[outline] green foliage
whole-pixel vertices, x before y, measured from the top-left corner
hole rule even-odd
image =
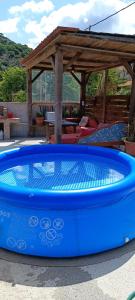
[[[67,118],[70,117],[70,112],[67,108],[63,108],[63,113],[62,111],[63,118]]]
[[[6,71],[2,73],[2,79],[0,82],[0,96],[3,100],[4,101],[12,101],[12,100],[14,96],[17,92],[20,92],[19,96],[21,100],[24,99],[24,95],[22,95],[22,91],[26,91],[26,73],[24,69],[17,67],[11,67],[6,70]]]
[[[126,90],[124,93],[124,88],[119,88],[119,85],[125,82],[125,79],[122,78],[120,73],[119,69],[110,69],[108,72],[107,90],[107,95],[123,95],[123,92],[126,96]]]
[[[37,112],[36,115],[36,117],[43,117],[44,116],[42,112]]]
[[[12,41],[6,37],[1,33],[0,34],[0,70],[4,70],[8,67],[13,66],[20,66],[20,60],[28,54],[29,54],[32,49],[31,49],[26,45],[24,45],[18,44]]]
[[[80,113],[80,110],[76,107],[74,107],[72,111],[72,117],[79,117]]]
[[[26,102],[26,91],[22,90],[19,90],[18,93],[17,91],[13,97],[13,101],[18,102]]]
[[[0,101],[17,101],[22,102],[26,101],[26,75],[25,71],[21,68],[20,64],[20,60],[24,57],[29,54],[32,49],[25,45],[18,44],[12,41],[6,37],[1,33],[0,34]]]
[[[95,96],[100,84],[101,79],[102,75],[101,73],[92,73],[88,81],[87,87],[86,91],[87,95],[91,96]]]
[[[119,86],[126,81],[126,78],[123,78],[121,75],[121,70],[120,70],[117,68],[113,69],[110,69],[108,72],[107,81],[107,85],[106,94],[109,95],[129,95],[131,90],[130,87],[125,87]],[[94,96],[103,94],[104,84],[103,77],[103,73],[101,72],[99,73],[95,73],[91,74],[87,86],[86,94],[90,96]]]
[[[78,84],[74,79],[72,76],[67,73],[65,73],[63,77],[63,98],[66,103],[67,100],[67,102],[71,101],[72,98],[72,102],[74,102],[78,101],[80,97],[79,96],[79,90],[80,88]]]
[[[42,101],[53,102],[55,98],[55,78],[54,73],[49,71],[45,71],[34,83],[33,81],[33,96],[32,94],[33,101]],[[72,75],[66,73],[66,74],[63,75],[63,96],[64,102],[70,102],[68,101],[74,102],[78,102],[80,98],[80,88],[78,84],[72,76]],[[33,76],[34,78],[39,71],[33,71]]]
[[[117,95],[130,95],[131,93],[131,87],[127,87],[123,88],[122,87],[119,91],[118,89]]]

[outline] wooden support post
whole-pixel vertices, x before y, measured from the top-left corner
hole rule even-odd
[[[123,65],[127,71],[130,75],[133,80],[134,76],[135,75],[132,67],[127,61],[121,60]]]
[[[132,66],[127,63],[125,64],[124,62],[123,66],[124,65],[127,70],[127,71],[130,75],[132,79],[131,95],[130,98],[129,113],[129,119],[128,117],[129,124],[132,122],[135,117],[135,63],[132,65],[134,66]]]
[[[132,80],[132,84],[131,93],[130,99],[129,114],[129,124],[133,119],[134,117],[135,119],[135,74]],[[134,71],[135,73],[135,63],[133,69]]]
[[[85,100],[86,96],[86,73],[85,72],[81,72],[81,82],[80,97],[80,109],[82,116],[84,113]]]
[[[28,110],[28,114],[29,130],[29,136],[33,135],[32,134],[32,69],[29,69],[27,72],[27,98]]]
[[[63,57],[62,52],[58,47],[55,56],[55,137],[56,143],[61,143],[62,127],[62,97],[63,77]]]
[[[108,74],[108,70],[105,70],[104,73],[104,86],[103,101],[103,105],[102,118],[102,122],[105,123],[106,119],[106,96],[107,82]]]
[[[85,83],[86,81],[86,86],[87,84],[92,73],[93,72],[89,72],[88,74],[87,72]]]
[[[54,55],[51,55],[50,58],[53,69],[54,73],[55,71],[55,59]]]

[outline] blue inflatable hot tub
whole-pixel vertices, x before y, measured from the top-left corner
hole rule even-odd
[[[84,255],[95,253],[118,247],[126,243],[135,238],[135,159],[121,152],[104,148],[96,147],[73,145],[38,145],[2,152],[0,158],[0,247],[23,254],[53,257],[68,257]]]

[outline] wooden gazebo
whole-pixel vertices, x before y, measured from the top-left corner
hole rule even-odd
[[[81,89],[80,98],[80,105],[82,112],[85,103],[86,85],[92,72],[96,72],[123,65],[131,76],[132,80],[132,86],[130,103],[129,114],[129,118],[131,119],[135,112],[135,36],[131,35],[100,33],[89,31],[82,31],[77,28],[61,27],[57,27],[54,31],[39,44],[27,57],[22,60],[22,65],[27,69],[28,75],[28,103],[29,125],[32,126],[32,83],[46,70],[53,70],[55,74],[55,114],[56,112],[55,130],[56,142],[61,143],[62,121],[62,92],[63,72],[70,72],[79,84]],[[32,69],[38,69],[39,73],[32,79]],[[78,71],[81,75],[80,79],[75,75]],[[105,96],[104,99],[104,103],[103,108],[105,105]]]

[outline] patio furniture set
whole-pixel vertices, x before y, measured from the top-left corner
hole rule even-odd
[[[80,121],[78,125],[78,123],[69,122],[65,120],[62,121],[63,128],[64,128],[62,136],[62,143],[65,144],[90,144],[103,146],[112,147],[119,147],[119,146],[124,144],[123,140],[127,133],[127,124],[123,122],[103,123],[98,123],[98,121],[93,117],[83,116]],[[52,145],[56,142],[55,139],[55,135],[50,134],[49,141]],[[66,133],[66,127],[70,127],[71,132],[70,133]],[[52,123],[53,125],[55,121],[53,119]],[[48,122],[48,124],[52,124],[49,121]]]

